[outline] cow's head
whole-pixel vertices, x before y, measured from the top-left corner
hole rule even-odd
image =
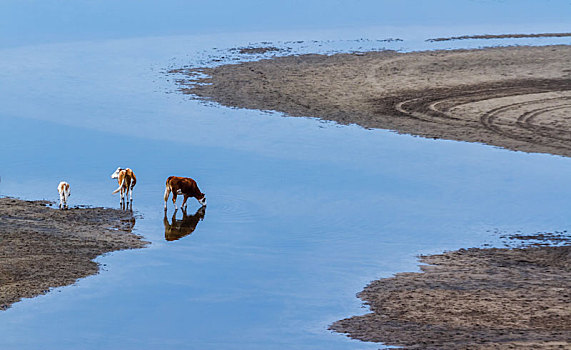
[[[197,199],[202,206],[206,206],[207,204],[206,198],[204,193],[201,193],[199,197],[197,197]]]
[[[118,167],[116,171],[111,175],[111,178],[118,178],[120,171],[123,170],[121,167]]]

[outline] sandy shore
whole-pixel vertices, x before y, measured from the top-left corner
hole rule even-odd
[[[423,273],[402,273],[390,278],[374,281],[357,295],[370,307],[372,313],[335,322],[329,329],[348,334],[352,338],[368,341],[382,342],[388,345],[416,349],[569,349],[571,345],[571,246],[554,247],[531,247],[520,249],[468,249],[421,257]]]
[[[435,51],[404,53],[390,51],[347,54],[290,56],[211,68],[177,69],[173,73],[187,73],[190,78],[201,72],[207,76],[193,81],[181,80],[181,89],[185,93],[233,107],[278,111],[290,116],[306,116],[335,121],[342,124],[357,124],[367,128],[378,128],[427,137],[477,142],[528,152],[541,152],[571,156],[571,119],[567,118],[571,111],[571,46],[546,46],[542,47],[511,47],[474,50]]]
[[[97,208],[58,210],[47,207],[48,201],[26,201],[10,198],[0,198],[0,310],[5,310],[20,299],[33,297],[48,292],[50,288],[73,284],[77,279],[98,273],[98,265],[92,260],[102,254],[118,250],[140,248],[147,244],[140,237],[130,233],[136,221],[131,212],[112,209]]]

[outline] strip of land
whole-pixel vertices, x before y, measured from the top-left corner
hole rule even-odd
[[[119,250],[141,248],[147,244],[131,231],[136,221],[131,212],[113,209],[93,208],[59,210],[48,207],[46,201],[26,201],[10,198],[0,198],[0,310],[4,310],[23,298],[30,298],[47,292],[52,288],[73,284],[76,280],[98,272],[98,264],[93,261],[98,255]]]
[[[232,107],[277,111],[289,116],[314,117],[346,124],[357,124],[367,128],[378,128],[427,137],[483,143],[519,151],[548,153],[571,156],[571,93],[571,46],[545,46],[541,47],[509,47],[468,50],[434,51],[403,53],[388,51],[348,54],[288,56],[209,68],[177,69],[171,73],[186,73],[188,78],[179,80],[184,93]]]
[[[468,35],[449,37],[443,37],[439,38],[427,39],[426,41],[430,42],[449,41],[457,40],[478,39],[495,39],[528,38],[544,38],[563,37],[567,37],[571,36],[571,33],[535,33],[531,34],[492,34],[472,35]]]

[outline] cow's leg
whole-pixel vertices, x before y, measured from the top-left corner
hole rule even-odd
[[[59,192],[60,199],[59,208],[62,209],[64,205],[64,195],[62,191],[60,194]]]
[[[130,189],[128,186],[126,189],[125,196],[126,208],[129,209],[130,201],[131,200],[127,201],[127,195],[128,193],[130,197]]]
[[[176,203],[177,197],[177,191],[173,191],[172,194],[173,194],[172,201],[175,208],[176,211],[177,209]]]
[[[165,189],[164,196],[164,209],[166,212],[167,208],[167,204],[168,198],[170,194],[171,191],[169,186],[167,185]]]
[[[132,196],[133,191],[133,187],[130,187],[129,192],[130,202],[131,202],[133,201]]]
[[[185,193],[184,198],[181,208],[187,209],[186,208],[187,203],[186,205],[186,203],[188,198],[188,194],[187,196]]]

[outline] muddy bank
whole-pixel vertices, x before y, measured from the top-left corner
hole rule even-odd
[[[180,80],[181,90],[185,93],[233,107],[278,111],[290,116],[306,116],[335,121],[342,124],[357,124],[367,128],[378,128],[427,137],[485,143],[510,149],[531,152],[541,152],[571,156],[571,120],[567,117],[571,112],[571,46],[547,46],[543,47],[517,47],[401,53],[391,51],[348,54],[289,56],[210,68],[188,69],[175,69],[173,73],[185,73],[189,78]]]
[[[511,249],[468,249],[421,257],[420,261],[429,265],[421,265],[422,273],[402,273],[390,278],[374,281],[357,295],[370,307],[372,313],[338,321],[331,325],[330,329],[364,341],[382,342],[388,345],[424,349],[558,349],[571,348],[571,246],[546,247],[535,244],[531,247]],[[565,240],[569,245],[569,236]]]
[[[96,208],[58,210],[47,207],[48,201],[26,201],[10,198],[0,198],[0,310],[8,309],[12,304],[23,298],[30,298],[47,292],[50,288],[73,284],[77,279],[98,273],[98,265],[91,260],[102,254],[118,250],[140,248],[147,244],[131,232],[136,221],[131,212],[112,209]]]

